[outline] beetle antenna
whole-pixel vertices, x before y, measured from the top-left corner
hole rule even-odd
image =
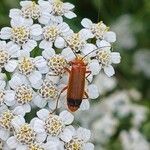
[[[98,47],[100,48],[95,49],[89,53],[84,56],[81,60],[83,60],[90,54],[100,49],[110,47],[112,46],[101,46],[103,47]]]

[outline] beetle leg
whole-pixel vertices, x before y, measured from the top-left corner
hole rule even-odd
[[[72,72],[66,67],[63,68],[70,74]]]
[[[51,113],[52,115],[55,111],[56,113],[56,111],[58,107],[59,100],[62,93],[67,90],[68,87],[67,86],[63,88],[59,94],[56,102],[56,106],[55,108]]]
[[[84,92],[85,97],[82,99],[88,99],[89,97],[87,93],[88,92]]]
[[[90,80],[89,82],[88,77],[91,75],[91,71],[86,71],[87,74],[86,79],[90,84]]]

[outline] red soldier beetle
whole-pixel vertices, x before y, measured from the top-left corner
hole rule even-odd
[[[102,48],[110,47],[112,46],[104,46],[102,47],[101,47],[92,51],[84,56],[85,57],[79,58],[78,58],[77,54],[72,50],[75,56],[76,56],[75,60],[74,60],[70,62],[71,66],[71,69],[67,68],[63,68],[69,73],[69,78],[68,85],[62,89],[59,95],[57,100],[56,107],[52,113],[56,111],[58,106],[58,102],[61,94],[66,90],[67,90],[67,103],[68,109],[72,112],[74,112],[78,110],[81,104],[83,99],[87,99],[88,97],[88,95],[85,90],[85,80],[89,80],[87,79],[91,73],[91,71],[87,70],[87,67],[88,63],[85,63],[84,60],[87,56],[96,51]]]

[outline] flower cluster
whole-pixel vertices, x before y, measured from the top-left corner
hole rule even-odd
[[[64,3],[59,0],[39,0],[38,3],[26,0],[28,1],[20,1],[21,9],[11,9],[9,15],[11,20],[10,27],[5,27],[1,29],[0,34],[0,118],[0,141],[2,149],[7,150],[15,149],[30,150],[36,149],[37,150],[81,150],[94,149],[94,145],[87,141],[89,141],[91,134],[89,130],[80,127],[76,129],[71,125],[75,117],[67,110],[60,112],[59,116],[53,113],[56,108],[66,109],[66,93],[61,91],[67,86],[69,75],[65,68],[71,69],[71,62],[76,59],[83,61],[86,66],[86,71],[91,72],[86,81],[85,82],[85,90],[88,96],[86,100],[81,103],[79,110],[85,110],[89,109],[89,103],[88,99],[96,99],[99,95],[99,91],[96,85],[92,82],[94,76],[99,75],[101,70],[103,69],[107,76],[111,77],[115,72],[112,64],[119,64],[121,58],[119,53],[113,51],[112,45],[116,40],[116,36],[114,32],[110,31],[108,27],[102,22],[95,24],[91,20],[84,18],[81,23],[84,28],[77,33],[74,32],[66,22],[64,22],[64,17],[70,19],[77,17],[73,10],[75,6],[67,2]],[[31,114],[31,120],[25,120],[27,112]],[[32,115],[32,110],[37,110],[37,116]]]

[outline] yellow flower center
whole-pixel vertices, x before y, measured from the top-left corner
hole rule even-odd
[[[111,52],[107,50],[99,50],[99,52],[97,54],[97,58],[98,60],[101,64],[106,66],[110,64],[111,62]]]
[[[45,128],[48,133],[53,136],[57,136],[62,132],[64,128],[64,124],[63,123],[59,117],[59,116],[54,115],[50,115],[49,117],[45,122]]]
[[[45,81],[42,86],[40,90],[39,89],[39,93],[42,97],[43,98],[47,99],[50,98],[56,99],[58,95],[58,90],[57,89],[52,82]]]
[[[65,72],[64,67],[67,67],[67,62],[63,57],[59,55],[56,55],[48,59],[48,65],[51,70],[58,75],[60,75],[64,73]]]
[[[37,144],[31,144],[30,143],[29,148],[28,150],[44,150],[44,148],[43,148]]]
[[[0,117],[0,126],[1,126],[6,129],[10,130],[11,128],[11,121],[13,118],[14,117],[12,113],[8,110],[9,111],[5,111]]]
[[[59,34],[59,31],[57,27],[55,26],[46,26],[48,27],[44,27],[44,30],[43,35],[45,40],[50,41],[55,41],[55,40]]]
[[[109,30],[109,26],[108,28],[102,21],[97,24],[93,24],[92,29],[92,31],[96,38],[99,39],[100,38],[101,39],[105,33]]]
[[[31,2],[33,3],[29,5],[25,7],[24,6],[21,10],[22,12],[22,16],[25,18],[31,18],[36,20],[37,19],[40,17],[41,13],[39,5],[38,6],[35,2]]]
[[[76,139],[73,139],[69,142],[65,144],[65,150],[83,150],[83,141],[79,139],[75,138]]]
[[[4,91],[0,90],[0,105],[2,105],[4,101],[4,95],[5,95]]]
[[[63,15],[64,11],[63,10],[63,2],[62,2],[59,0],[55,0],[53,3],[52,8],[53,6],[53,11],[54,15],[60,16]]]
[[[23,26],[21,27],[16,27],[12,28],[12,40],[16,43],[20,45],[22,45],[28,41],[30,34],[30,32],[28,28]]]
[[[33,98],[33,93],[32,88],[26,85],[23,85],[19,86],[16,90],[16,92],[15,97],[18,103],[25,104],[31,102]]]
[[[34,142],[35,138],[36,135],[34,131],[30,126],[31,125],[25,124],[23,125],[22,125],[18,131],[17,130],[15,135],[17,139],[17,140],[23,144],[30,144]]]
[[[0,68],[3,68],[6,63],[7,63],[9,59],[9,55],[6,51],[2,50],[0,50]]]
[[[19,66],[18,67],[20,72],[25,75],[28,75],[34,71],[35,67],[35,66],[31,58],[24,57],[24,58],[19,61]]]
[[[72,35],[67,41],[68,44],[71,49],[77,52],[78,52],[82,49],[85,44],[85,42],[82,38],[81,40],[79,33],[76,33]]]

